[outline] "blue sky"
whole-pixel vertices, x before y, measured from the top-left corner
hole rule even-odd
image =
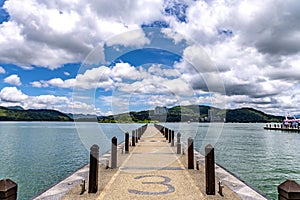
[[[151,109],[157,106],[167,106],[197,104],[204,104],[227,108],[236,108],[248,106],[273,114],[299,113],[300,47],[300,29],[299,24],[300,2],[296,0],[282,1],[267,0],[262,2],[258,0],[249,1],[239,0],[235,1],[217,0],[208,1],[180,0],[126,1],[122,0],[93,2],[82,0],[74,2],[55,1],[43,2],[31,0],[25,2],[14,0],[0,1],[0,106],[18,105],[28,109],[50,108],[65,112],[86,113],[104,115],[133,110]]]

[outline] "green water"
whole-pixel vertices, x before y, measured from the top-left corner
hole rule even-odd
[[[103,124],[101,130],[107,135],[100,134],[100,128],[98,123],[78,123],[76,127],[73,122],[0,122],[0,179],[9,178],[18,183],[18,200],[29,199],[43,191],[64,178],[88,162],[89,156],[89,147],[96,142],[100,147],[100,153],[103,153],[109,149],[109,139],[116,135],[121,142],[123,136],[123,131],[127,129],[130,130],[138,125],[124,125],[118,126],[115,124]],[[96,139],[93,137],[84,138],[84,136],[93,136],[94,133],[102,137]],[[84,144],[89,146],[85,147],[82,142],[83,139]],[[77,130],[81,130],[79,135]]]
[[[265,124],[258,123],[248,124],[231,123],[210,125],[210,124],[187,123],[177,124],[165,124],[175,129],[176,131],[180,131],[185,137],[192,136],[195,140],[195,146],[204,154],[205,146],[209,143],[213,144],[215,151],[216,162],[223,166],[248,184],[252,186],[271,199],[277,199],[277,186],[287,179],[291,179],[296,180],[300,185],[300,134],[287,132],[264,130]]]
[[[19,184],[18,199],[28,199],[43,191],[55,183],[61,180],[80,167],[88,162],[88,150],[91,145],[95,143],[99,145],[101,153],[107,151],[110,147],[110,141],[113,136],[117,136],[120,143],[123,140],[125,131],[130,131],[142,125],[140,124],[112,124],[80,123],[76,124],[69,122],[0,122],[0,179],[5,178],[10,178]],[[264,124],[231,124],[179,123],[167,123],[162,125],[164,125],[175,130],[176,133],[181,132],[185,142],[189,136],[195,138],[195,146],[203,153],[205,145],[212,144],[215,148],[216,161],[220,164],[271,199],[277,199],[277,186],[287,179],[293,179],[300,183],[300,134],[276,131],[268,131],[263,129]]]

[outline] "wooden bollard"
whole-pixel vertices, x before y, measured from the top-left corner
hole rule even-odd
[[[174,147],[174,130],[172,130],[171,135],[171,146]]]
[[[0,199],[3,200],[16,200],[17,198],[17,193],[18,185],[13,181],[9,179],[4,179],[0,180]]]
[[[172,131],[173,130],[169,129],[168,134],[168,142],[171,143],[171,139],[172,139],[171,135]]]
[[[138,143],[138,129],[135,130],[135,135],[136,143]]]
[[[206,181],[206,194],[209,195],[215,195],[215,170],[214,153],[214,147],[213,149],[212,145],[208,144],[205,148],[205,163]]]
[[[166,141],[168,141],[169,131],[169,129],[167,127],[165,133]]]
[[[279,185],[278,188],[278,200],[299,200],[300,198],[300,185],[296,182],[292,180],[286,180],[286,181]]]
[[[138,128],[138,138],[140,141],[141,135],[141,128]]]
[[[177,154],[181,154],[181,133],[178,132],[177,135]]]
[[[114,137],[112,139],[111,155],[111,168],[113,169],[117,167],[117,139],[118,138]]]
[[[129,134],[127,131],[125,134],[125,154],[128,154],[129,152]]]
[[[132,130],[132,146],[135,146],[135,132],[136,131]]]
[[[90,162],[89,179],[89,184],[88,193],[96,193],[98,190],[98,176],[99,158],[99,146],[95,144],[91,147],[90,152]]]
[[[193,140],[190,136],[188,139],[188,169],[194,169],[194,153]]]

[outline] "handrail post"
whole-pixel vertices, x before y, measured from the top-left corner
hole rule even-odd
[[[188,169],[194,169],[194,151],[193,140],[190,136],[188,139]]]
[[[209,195],[215,195],[215,169],[214,152],[214,147],[213,149],[212,145],[208,144],[205,148],[205,163],[206,181],[206,194]]]
[[[127,131],[125,134],[125,154],[128,154],[129,152],[129,134]]]
[[[178,132],[177,135],[177,154],[181,154],[181,140],[180,142],[181,138],[181,133]]]
[[[89,179],[89,184],[88,193],[96,193],[98,190],[98,178],[99,160],[99,146],[95,144],[91,147],[90,152],[90,162]]]
[[[118,138],[114,137],[112,139],[111,155],[111,168],[113,169],[117,167],[117,139]]]

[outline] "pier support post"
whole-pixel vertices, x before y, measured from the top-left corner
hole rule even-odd
[[[286,181],[279,185],[278,188],[278,200],[293,200],[300,199],[300,185],[296,182],[292,180],[286,180]]]
[[[117,167],[117,139],[118,138],[114,137],[112,139],[111,155],[111,168],[113,169]]]
[[[13,181],[9,179],[4,179],[0,180],[0,199],[3,200],[16,200],[17,198],[17,191],[18,185]]]
[[[135,135],[136,143],[138,143],[138,129],[135,130]]]
[[[139,141],[141,137],[141,129],[139,127],[137,130],[137,135]]]
[[[177,154],[181,154],[181,133],[178,132],[177,137]]]
[[[135,132],[136,131],[132,130],[132,146],[135,146]]]
[[[172,130],[171,135],[171,146],[174,147],[174,130]]]
[[[125,134],[125,154],[128,154],[129,152],[129,134],[127,131]]]
[[[206,181],[206,194],[209,195],[215,195],[215,169],[214,152],[214,147],[213,149],[212,145],[208,144],[205,148],[205,163]]]
[[[90,162],[89,179],[89,184],[88,193],[96,193],[98,190],[98,176],[99,158],[99,146],[95,144],[91,147],[90,152]]]
[[[168,142],[169,133],[169,129],[167,127],[165,133],[166,141]]]
[[[188,169],[194,169],[194,149],[193,140],[190,136],[188,139]]]

